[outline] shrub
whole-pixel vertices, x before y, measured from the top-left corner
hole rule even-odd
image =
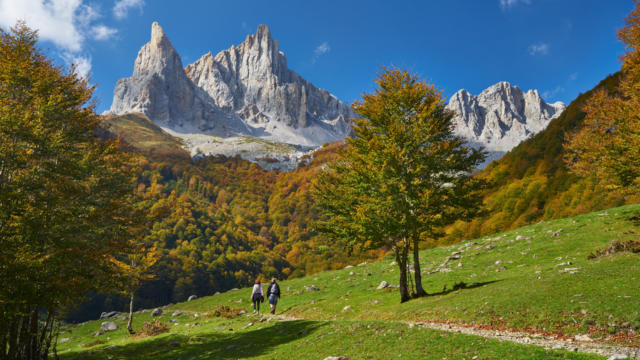
[[[640,241],[634,240],[621,241],[612,241],[610,245],[602,249],[596,249],[595,253],[591,253],[586,257],[589,259],[594,259],[598,257],[609,255],[620,252],[625,252],[640,253]]]
[[[218,305],[215,310],[214,310],[203,315],[205,317],[224,317],[230,319],[239,316],[243,309],[234,308],[230,308],[229,306],[222,305]]]
[[[145,322],[140,332],[140,336],[142,337],[155,336],[169,331],[170,327],[167,322],[163,322],[159,320],[149,322]]]

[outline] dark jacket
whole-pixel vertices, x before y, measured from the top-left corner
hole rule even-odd
[[[276,283],[271,283],[267,291],[267,297],[271,295],[272,294],[276,295],[279,299],[280,295],[280,289],[278,284]]]

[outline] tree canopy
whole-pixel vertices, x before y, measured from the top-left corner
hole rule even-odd
[[[451,120],[454,114],[447,110],[441,92],[435,87],[400,69],[384,69],[376,81],[378,87],[374,93],[365,95],[353,105],[353,110],[362,117],[353,120],[353,136],[346,139],[347,146],[339,152],[339,158],[320,173],[315,188],[315,196],[324,216],[317,224],[317,229],[333,238],[347,241],[351,248],[374,248],[387,247],[393,249],[401,271],[400,284],[401,301],[406,301],[410,297],[407,285],[408,252],[413,245],[416,295],[424,295],[421,284],[418,250],[420,241],[437,239],[440,235],[442,227],[458,219],[466,219],[478,211],[480,203],[479,191],[485,183],[470,174],[484,158],[483,151],[472,148],[462,139],[453,135]]]
[[[130,155],[120,151],[118,141],[100,139],[98,130],[99,118],[91,101],[93,89],[86,79],[76,75],[74,67],[68,70],[54,65],[37,48],[37,33],[19,22],[10,32],[0,31],[0,284],[0,357],[8,359],[46,359],[56,314],[66,306],[83,298],[86,292],[104,290],[115,269],[107,257],[128,247],[128,228],[137,217],[131,203],[135,181]]]
[[[593,174],[608,184],[612,188],[634,193],[640,189],[640,5],[638,1],[633,11],[627,16],[626,26],[618,31],[618,38],[624,43],[627,50],[622,59],[621,80],[618,92],[610,93],[604,90],[597,91],[589,100],[584,108],[586,115],[583,127],[567,136],[567,154],[565,158],[573,171],[582,176],[589,176]]]

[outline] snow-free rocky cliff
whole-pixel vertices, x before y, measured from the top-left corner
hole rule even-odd
[[[479,95],[474,96],[465,90],[460,90],[453,95],[446,108],[457,113],[453,119],[455,133],[469,140],[474,144],[483,146],[490,154],[482,167],[486,166],[489,162],[497,159],[516,146],[522,141],[546,128],[549,122],[564,110],[565,104],[561,102],[547,104],[540,96],[537,90],[531,90],[524,92],[519,88],[506,82],[500,82],[482,91]]]
[[[260,25],[256,34],[249,35],[244,42],[214,55],[210,52],[185,68],[178,53],[158,23],[153,22],[151,32],[151,40],[141,48],[136,59],[132,76],[118,81],[114,90],[113,104],[107,114],[118,115],[137,112],[144,114],[170,134],[180,138],[193,155],[222,154],[228,156],[239,155],[266,168],[292,169],[305,154],[324,143],[342,139],[351,132],[347,119],[355,116],[348,107],[327,91],[318,88],[287,67],[287,59],[266,25]],[[454,120],[456,134],[466,137],[475,144],[484,146],[491,153],[483,166],[500,157],[523,140],[545,128],[551,119],[557,116],[565,108],[563,103],[546,104],[535,89],[525,93],[504,81],[490,87],[476,97],[462,89],[452,96],[447,108],[456,112]]]
[[[118,81],[114,90],[113,102],[108,114],[117,115],[134,112],[142,113],[175,136],[183,138],[193,153],[200,152],[207,154],[228,153],[227,149],[219,153],[212,144],[224,143],[233,149],[235,141],[246,143],[247,136],[290,145],[297,150],[284,156],[302,156],[305,150],[319,146],[324,143],[344,138],[350,131],[347,119],[353,116],[349,107],[327,91],[318,88],[287,67],[286,58],[266,25],[260,25],[256,34],[249,35],[243,43],[221,52],[215,56],[208,52],[194,63],[184,68],[179,55],[158,23],[153,22],[151,33],[151,41],[142,47],[135,62],[132,76]],[[261,154],[262,149],[256,149],[257,154],[249,154],[245,148],[240,155],[251,160],[268,154]],[[202,134],[213,135],[210,139]]]

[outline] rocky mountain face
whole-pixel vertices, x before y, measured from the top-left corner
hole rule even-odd
[[[256,34],[249,35],[243,43],[221,52],[214,57],[210,52],[184,69],[179,55],[159,25],[153,22],[150,42],[142,47],[135,62],[133,76],[117,81],[112,106],[108,113],[116,115],[134,112],[143,113],[158,124],[179,134],[202,133],[224,137],[239,136],[250,136],[297,145],[316,146],[326,142],[344,138],[350,131],[346,118],[352,117],[349,107],[325,90],[319,89],[296,73],[288,69],[286,59],[267,26],[261,24]]]
[[[479,95],[474,96],[465,90],[460,90],[453,95],[446,108],[456,113],[453,120],[455,133],[470,140],[474,144],[484,146],[489,152],[489,156],[483,167],[491,161],[500,157],[530,136],[544,129],[552,119],[558,116],[565,109],[565,104],[561,102],[547,104],[540,96],[537,90],[530,90],[526,92],[506,82],[500,82],[482,91]]]

